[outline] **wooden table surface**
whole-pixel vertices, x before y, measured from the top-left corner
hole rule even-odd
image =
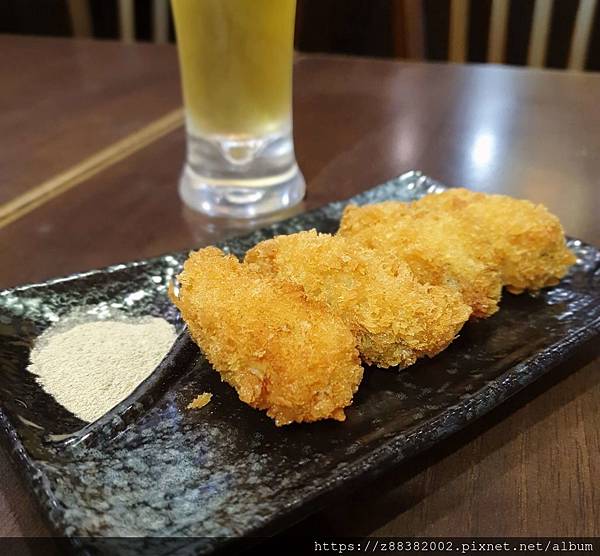
[[[0,214],[0,288],[209,243],[242,230],[236,223],[212,221],[184,209],[176,193],[177,179],[185,151],[175,48],[149,45],[124,46],[118,43],[0,36],[0,69],[0,138]],[[493,66],[421,64],[315,55],[299,57],[295,69],[294,107],[297,156],[309,186],[303,209],[345,198],[413,168],[446,182],[482,191],[505,193],[543,203],[560,217],[568,234],[600,245],[600,76]],[[359,491],[349,493],[292,529],[293,534],[477,536],[600,535],[600,457],[600,365],[597,345],[589,345],[572,360],[477,423]],[[41,536],[50,534],[35,505],[10,464],[4,447],[0,453],[0,534],[4,536]]]

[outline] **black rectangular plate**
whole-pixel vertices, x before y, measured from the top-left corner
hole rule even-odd
[[[447,350],[404,371],[369,369],[345,421],[278,427],[262,413],[245,406],[182,335],[180,349],[126,400],[94,424],[86,426],[42,391],[26,368],[31,345],[41,332],[71,310],[83,306],[100,319],[117,310],[132,315],[164,316],[181,330],[182,324],[166,296],[166,285],[179,268],[186,254],[177,253],[0,292],[0,427],[55,532],[71,538],[75,547],[86,547],[96,541],[80,537],[195,537],[195,552],[207,553],[223,547],[232,538],[278,530],[314,510],[337,490],[363,480],[419,452],[475,420],[556,366],[600,330],[600,252],[576,239],[569,242],[579,260],[562,283],[535,296],[504,294],[500,312],[485,321],[467,324],[459,337]],[[240,238],[227,241],[222,246],[240,256],[255,243],[273,235],[313,228],[327,232],[336,232],[345,202],[338,202]],[[361,204],[393,199],[409,201],[445,187],[418,172],[411,172],[349,200]],[[185,409],[197,392],[213,392],[213,401],[199,412]]]

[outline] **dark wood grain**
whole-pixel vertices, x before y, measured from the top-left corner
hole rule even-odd
[[[600,142],[600,114],[594,109],[600,94],[600,76],[486,67],[398,63],[360,59],[319,57],[302,59],[296,64],[295,129],[298,159],[309,184],[305,209],[349,196],[415,167],[449,184],[460,185],[483,191],[505,193],[543,203],[560,217],[568,234],[593,242],[600,240],[600,191],[598,184],[600,161],[595,155]],[[81,270],[210,243],[228,231],[227,226],[192,214],[181,205],[176,191],[178,175],[184,155],[184,133],[180,129],[5,228],[0,235],[0,249],[6,253],[0,276],[0,288]]]
[[[0,205],[43,181],[72,166],[101,149],[137,130],[179,106],[181,102],[176,52],[173,48],[136,44],[124,49],[120,43],[105,41],[90,42],[65,39],[40,39],[0,34],[0,77],[0,130],[2,134],[2,148],[0,154]]]
[[[568,233],[600,245],[600,160],[595,155],[600,148],[600,115],[595,107],[600,96],[600,76],[489,67],[399,63],[349,58],[307,57],[296,64],[295,101],[295,130],[298,159],[308,181],[308,196],[302,210],[349,196],[412,168],[419,168],[445,182],[487,191],[501,192],[542,202],[561,218]],[[600,535],[600,491],[593,478],[599,476],[600,418],[597,408],[600,399],[598,347],[592,347],[473,426],[365,488],[347,496],[291,530],[288,534],[497,535]],[[0,287],[210,243],[244,230],[225,222],[212,221],[184,209],[176,194],[177,179],[184,154],[184,133],[177,130],[0,231]],[[0,471],[12,484],[0,489],[0,533],[34,535],[43,532],[38,512],[0,456]]]
[[[600,536],[600,492],[594,485],[594,477],[600,473],[600,464],[594,455],[600,448],[600,436],[594,411],[600,395],[600,351],[597,346],[589,346],[576,359],[563,365],[482,419],[428,451],[378,478],[368,487],[341,497],[332,505],[288,531],[286,535],[303,534],[308,531],[326,536],[363,535],[392,536],[476,536],[499,537],[522,536]]]

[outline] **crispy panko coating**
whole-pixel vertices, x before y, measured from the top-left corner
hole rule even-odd
[[[186,407],[186,409],[200,409],[206,406],[210,402],[212,398],[212,394],[204,392],[196,396]]]
[[[494,259],[492,246],[487,244],[487,250],[478,248],[483,241],[475,241],[470,229],[462,226],[458,218],[439,211],[416,211],[407,203],[389,201],[383,203],[359,207],[350,205],[345,209],[338,234],[358,242],[377,253],[381,257],[407,265],[420,283],[451,287],[460,292],[466,304],[472,308],[472,318],[488,318],[497,311],[502,286],[498,269]]]
[[[241,400],[255,408],[264,410],[279,425],[331,418],[341,421],[345,419],[344,407],[350,405],[363,375],[353,335],[348,326],[322,303],[308,299],[301,289],[288,284],[275,283],[260,276],[231,256],[214,247],[209,247],[190,254],[179,277],[181,286],[178,296],[170,295],[187,323],[191,335],[223,379],[235,388]]]
[[[461,222],[463,227],[471,231],[478,248],[484,250],[486,243],[493,243],[495,256],[501,272],[503,284],[513,293],[520,293],[526,290],[534,291],[544,287],[557,284],[576,260],[575,256],[566,246],[563,229],[558,218],[552,214],[542,205],[501,195],[492,195],[474,192],[464,189],[452,189],[440,194],[427,196],[412,205],[416,210],[442,212],[452,214]]]
[[[273,275],[279,280],[302,287],[309,298],[324,302],[348,322],[357,338],[359,350],[364,361],[383,367],[412,365],[419,357],[436,355],[452,341],[470,314],[470,308],[462,302],[461,296],[449,288],[420,284],[405,265],[396,265],[394,274],[374,252],[365,249],[359,244],[343,237],[320,234],[313,230],[265,240],[247,252],[244,263],[260,273]]]

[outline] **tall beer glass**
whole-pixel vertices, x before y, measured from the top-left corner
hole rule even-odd
[[[181,198],[192,208],[210,215],[240,218],[251,218],[292,206],[303,198],[305,190],[304,180],[296,162],[292,134],[292,87],[293,41],[296,0],[172,0],[186,113],[187,155],[179,186]]]

